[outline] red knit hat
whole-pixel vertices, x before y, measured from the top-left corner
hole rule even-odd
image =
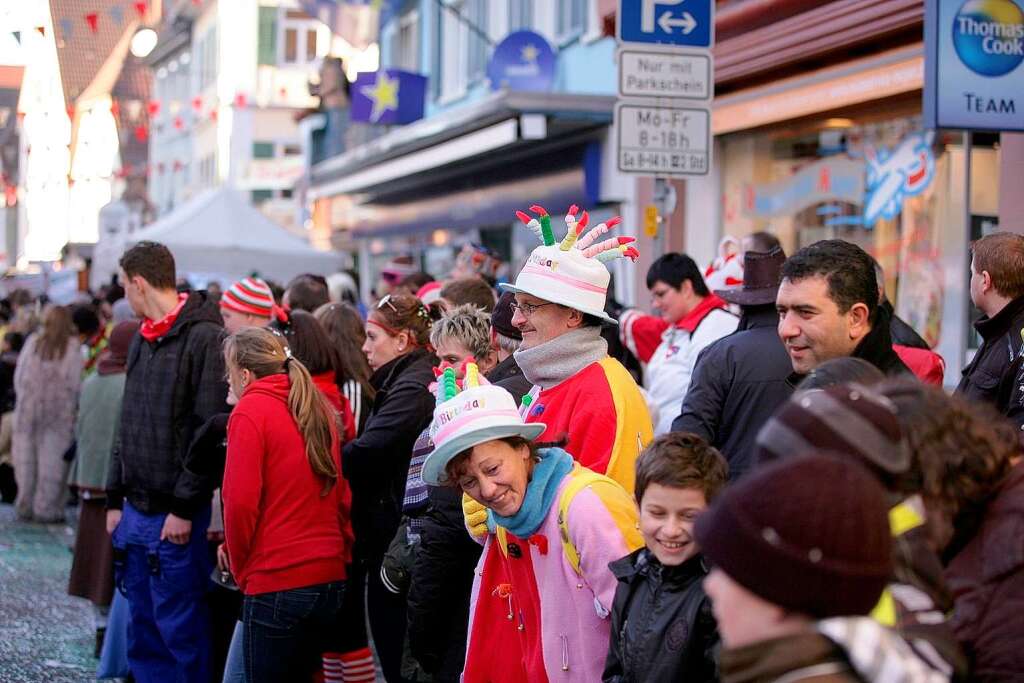
[[[220,306],[233,311],[269,318],[273,317],[275,304],[271,289],[265,282],[257,278],[247,277],[233,284],[221,297]]]
[[[706,558],[753,594],[794,612],[820,619],[835,616],[867,615],[876,604],[892,574],[892,546],[885,493],[875,478],[859,465],[838,458],[810,455],[766,465],[725,490],[695,524],[696,538]]]

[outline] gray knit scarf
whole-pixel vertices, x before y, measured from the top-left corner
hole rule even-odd
[[[600,328],[589,326],[570,331],[554,339],[529,349],[516,351],[514,357],[527,380],[543,389],[554,387],[570,378],[589,365],[606,357],[608,353],[607,341],[600,336]]]

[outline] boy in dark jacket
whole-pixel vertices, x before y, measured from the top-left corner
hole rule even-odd
[[[709,571],[693,536],[694,521],[728,481],[728,465],[720,453],[695,434],[671,432],[654,439],[637,460],[635,494],[640,514],[639,525],[646,547],[608,565],[619,581],[611,612],[611,642],[602,680],[615,683],[681,680],[693,682],[718,681],[716,658],[719,641],[717,626],[701,583]]]

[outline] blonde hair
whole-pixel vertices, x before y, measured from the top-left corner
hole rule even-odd
[[[35,351],[44,361],[51,361],[58,360],[64,357],[68,350],[69,341],[75,333],[75,329],[70,311],[64,306],[50,305],[44,312],[41,329],[39,333]]]
[[[282,372],[288,375],[290,384],[287,403],[305,444],[306,455],[314,474],[325,481],[320,495],[325,496],[337,481],[339,473],[332,454],[338,432],[338,421],[334,410],[315,384],[305,366],[293,357],[282,336],[263,328],[246,328],[227,338],[224,343],[225,360],[228,366],[251,371],[257,379]]]

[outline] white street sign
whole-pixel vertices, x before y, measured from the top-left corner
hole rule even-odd
[[[711,116],[709,107],[692,107],[660,106],[620,101],[615,107],[615,121],[617,145],[617,165],[620,172],[659,176],[678,176],[707,175],[711,164]]]
[[[709,52],[682,52],[678,49],[621,47],[618,51],[619,79],[618,93],[622,97],[639,97],[672,98],[695,100],[710,100],[713,94],[712,61]]]

